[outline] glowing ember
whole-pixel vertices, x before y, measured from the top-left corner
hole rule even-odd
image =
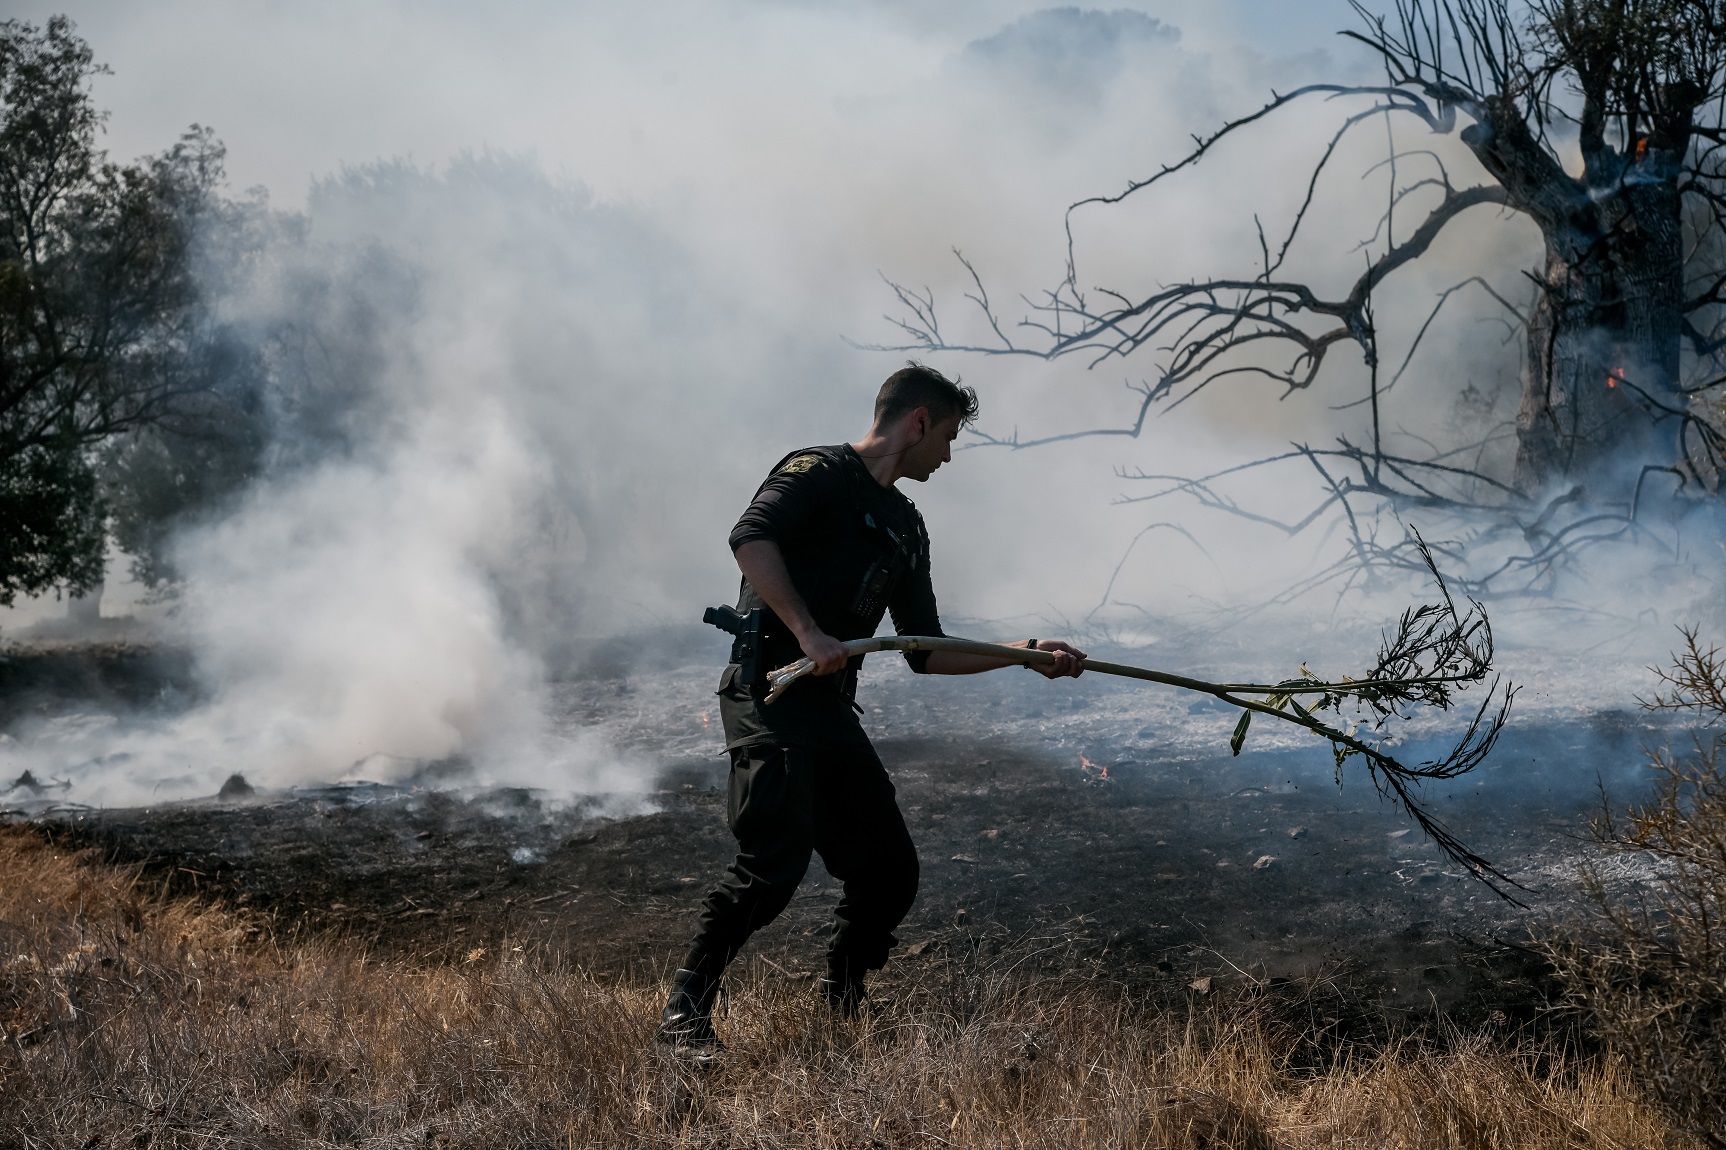
[[[1624,373],[1622,369],[1614,368],[1609,370],[1606,379],[1606,385],[1609,389],[1613,389],[1617,387],[1618,383],[1624,380]]]
[[[1641,162],[1646,156],[1648,149],[1648,142],[1647,138],[1642,138],[1637,141],[1634,153],[1634,158],[1636,162]]]

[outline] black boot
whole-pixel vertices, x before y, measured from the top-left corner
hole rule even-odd
[[[864,972],[851,967],[830,965],[828,975],[817,981],[817,989],[823,1002],[834,1015],[844,1018],[855,1018],[860,1011],[865,996],[864,983]]]
[[[712,1028],[711,1012],[720,984],[719,976],[681,968],[674,973],[671,992],[654,1035],[655,1043],[672,1047],[679,1056],[703,1062],[717,1058],[724,1048]]]

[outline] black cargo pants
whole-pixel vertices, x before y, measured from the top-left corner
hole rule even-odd
[[[790,902],[815,852],[843,889],[828,950],[829,966],[836,971],[879,969],[897,940],[892,932],[914,903],[920,873],[915,849],[897,804],[892,783],[849,704],[831,681],[804,680],[772,705],[758,706],[730,667],[718,691],[731,760],[727,821],[739,845],[736,857],[704,902],[698,932],[685,967],[716,973],[729,963],[751,934],[777,917]]]

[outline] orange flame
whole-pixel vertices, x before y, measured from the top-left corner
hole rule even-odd
[[[1634,161],[1641,162],[1646,156],[1649,145],[1646,137],[1638,139],[1634,152]]]
[[[1618,368],[1609,369],[1605,382],[1608,389],[1615,389],[1618,383],[1624,381],[1625,378],[1623,370]]]
[[[1086,756],[1081,753],[1079,757],[1082,771],[1088,772],[1097,772],[1096,777],[1100,779],[1108,779],[1108,771],[1106,766],[1099,767]]]
[[[710,726],[710,712],[705,710],[699,714],[699,719],[703,728],[706,729]]]

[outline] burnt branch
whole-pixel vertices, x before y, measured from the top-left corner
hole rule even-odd
[[[1291,451],[1240,464],[1195,478],[1141,472],[1121,472],[1125,479],[1167,482],[1169,486],[1150,495],[1122,497],[1120,503],[1148,502],[1174,494],[1208,489],[1218,479],[1300,457],[1312,463],[1325,459],[1344,462],[1357,470],[1357,475],[1342,478],[1335,486],[1341,496],[1361,493],[1389,501],[1400,509],[1439,506],[1478,510],[1497,509],[1502,503],[1467,499],[1457,488],[1462,485],[1484,485],[1507,500],[1520,501],[1524,498],[1510,486],[1477,471],[1432,460],[1423,460],[1387,453],[1374,453],[1341,437],[1334,448],[1314,448],[1296,443]],[[1310,515],[1288,530],[1292,535],[1311,523],[1314,517]]]
[[[1306,389],[1316,380],[1332,347],[1349,341],[1371,355],[1370,295],[1393,272],[1423,255],[1450,222],[1473,207],[1506,203],[1502,187],[1483,185],[1449,192],[1411,234],[1371,262],[1342,298],[1324,299],[1306,284],[1270,278],[1281,257],[1267,258],[1265,274],[1253,279],[1224,279],[1176,285],[1134,302],[1106,289],[1098,293],[1117,306],[1094,310],[1068,284],[1047,294],[1017,326],[1046,337],[1041,349],[1014,344],[987,299],[974,265],[959,257],[978,290],[966,295],[980,308],[1000,345],[951,344],[942,337],[931,294],[888,281],[910,314],[893,322],[914,338],[911,344],[871,346],[883,350],[1032,354],[1050,360],[1076,353],[1088,354],[1091,368],[1111,357],[1125,357],[1148,345],[1161,347],[1170,357],[1146,397],[1151,401],[1170,396],[1177,403],[1218,380],[1241,376],[1265,378],[1291,391]],[[1331,325],[1313,331],[1314,320],[1329,320]],[[1250,358],[1269,354],[1270,363]]]
[[[1154,492],[1117,498],[1119,504],[1140,504],[1185,496],[1204,508],[1294,537],[1320,527],[1344,532],[1347,554],[1283,591],[1273,602],[1290,602],[1330,584],[1350,588],[1366,578],[1425,572],[1427,552],[1439,555],[1456,568],[1449,579],[1469,596],[1538,596],[1556,572],[1571,566],[1593,547],[1628,539],[1655,537],[1640,521],[1641,482],[1625,507],[1594,508],[1583,499],[1580,486],[1537,504],[1504,483],[1469,468],[1370,450],[1340,438],[1334,447],[1317,448],[1297,443],[1288,451],[1193,477],[1126,469],[1116,473],[1126,481],[1156,484]],[[1303,514],[1288,520],[1265,514],[1227,494],[1222,482],[1297,460],[1306,462],[1319,482],[1315,500]],[[1458,520],[1461,534],[1416,545],[1403,528],[1409,514]],[[1394,529],[1388,542],[1381,535],[1381,521],[1387,516]],[[1696,477],[1682,470],[1676,474],[1680,486]],[[1107,605],[1107,597],[1090,612],[1093,616]]]
[[[1136,438],[1141,434],[1148,414],[1157,397],[1155,390],[1147,383],[1126,381],[1125,388],[1140,397],[1135,419],[1130,426],[1110,428],[1093,428],[1026,439],[1021,438],[1017,427],[1008,436],[999,436],[974,428],[967,429],[974,439],[962,445],[961,449],[984,447],[1005,447],[1015,450],[1037,447],[1057,442],[1096,437],[1119,437]]]
[[[1370,86],[1327,84],[1306,85],[1284,95],[1273,94],[1273,99],[1257,111],[1230,121],[1207,137],[1194,136],[1194,149],[1176,163],[1163,166],[1151,176],[1130,182],[1120,193],[1085,198],[1074,203],[1068,210],[1069,214],[1084,206],[1117,204],[1170,176],[1194,165],[1226,138],[1307,97],[1320,96],[1330,99],[1341,97],[1370,96],[1383,99],[1387,104],[1366,115],[1389,109],[1414,115],[1435,132],[1446,133],[1454,126],[1453,116],[1444,108],[1399,86]]]
[[[1516,901],[1500,884],[1521,886],[1471,850],[1421,805],[1414,791],[1425,781],[1454,779],[1475,769],[1489,756],[1506,724],[1517,689],[1492,674],[1494,647],[1489,618],[1482,604],[1470,598],[1467,609],[1460,611],[1425,542],[1412,530],[1410,542],[1437,586],[1441,601],[1405,610],[1394,633],[1386,633],[1374,666],[1358,681],[1345,676],[1341,684],[1322,684],[1305,668],[1259,702],[1231,693],[1220,696],[1244,708],[1230,744],[1238,756],[1255,713],[1275,716],[1315,733],[1331,742],[1339,786],[1347,760],[1359,756],[1382,797],[1392,798],[1446,854],[1503,898]],[[1422,707],[1448,713],[1458,702],[1458,692],[1491,679],[1486,694],[1456,741],[1443,756],[1408,766],[1384,750],[1387,731]],[[1327,710],[1338,717],[1331,723],[1317,717]]]
[[[1654,422],[1676,421],[1679,427],[1677,436],[1680,466],[1654,469],[1671,472],[1679,478],[1681,488],[1694,480],[1717,487],[1726,469],[1726,435],[1712,420],[1701,415],[1690,405],[1679,406],[1654,393],[1624,372],[1614,374],[1614,382],[1632,394]],[[1684,397],[1715,386],[1722,381],[1716,380],[1679,392]]]

